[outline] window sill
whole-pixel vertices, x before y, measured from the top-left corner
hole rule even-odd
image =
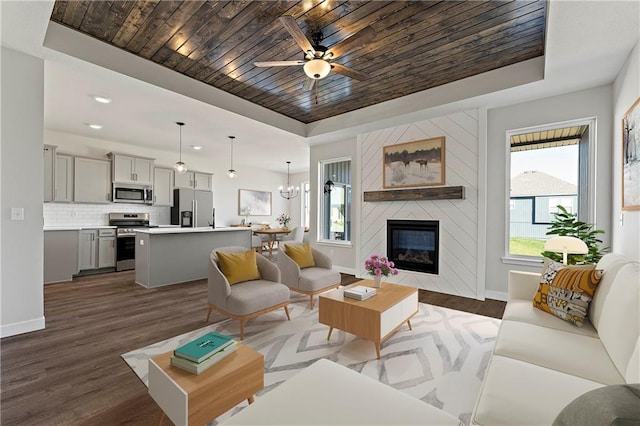
[[[528,257],[503,256],[501,259],[502,263],[523,266],[536,267],[540,266],[543,262],[542,258]]]
[[[318,240],[316,243],[317,245],[339,247],[350,248],[353,246],[352,245],[351,241],[333,240]]]

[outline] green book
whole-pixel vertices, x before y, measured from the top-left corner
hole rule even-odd
[[[198,363],[220,351],[234,342],[233,337],[214,332],[208,332],[208,333],[174,350],[174,356],[182,358],[193,362]]]
[[[173,355],[170,360],[171,365],[182,369],[186,371],[197,375],[208,369],[236,351],[238,345],[234,340],[233,343],[227,346],[199,363],[196,363]]]

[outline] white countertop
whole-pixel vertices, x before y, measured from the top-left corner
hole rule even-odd
[[[185,228],[169,228],[164,227],[160,228],[141,229],[136,232],[154,235],[161,234],[175,234],[196,233],[217,232],[240,231],[251,231],[251,228],[224,227],[215,228],[207,227]]]
[[[45,231],[59,231],[78,230],[89,229],[87,230],[94,229],[114,229],[118,227],[114,226],[103,225],[87,226],[78,226],[66,225],[64,226],[44,226],[43,229]]]

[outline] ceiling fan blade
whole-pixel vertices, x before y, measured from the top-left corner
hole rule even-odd
[[[353,49],[373,40],[377,36],[375,31],[370,25],[350,37],[338,43],[329,49],[328,51],[333,54],[332,58],[336,58],[344,54]]]
[[[295,19],[291,16],[286,15],[278,18],[284,27],[294,39],[304,52],[306,53],[310,51],[315,54],[315,50],[309,40],[302,31],[298,25]]]
[[[296,60],[298,61],[270,61],[258,62],[254,62],[255,67],[264,67],[291,66],[295,66],[304,65],[305,61],[301,60]]]
[[[303,92],[304,91],[308,91],[312,90],[315,84],[316,80],[311,78],[307,78],[304,83],[302,87]]]
[[[370,76],[367,74],[353,69],[336,63],[331,63],[332,71],[351,78],[361,81],[367,80]]]

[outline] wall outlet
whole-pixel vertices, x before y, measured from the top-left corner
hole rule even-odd
[[[142,240],[139,240],[139,243],[142,247],[144,244],[144,240],[140,239]]]
[[[11,208],[11,220],[16,221],[23,221],[24,219],[24,208]]]

